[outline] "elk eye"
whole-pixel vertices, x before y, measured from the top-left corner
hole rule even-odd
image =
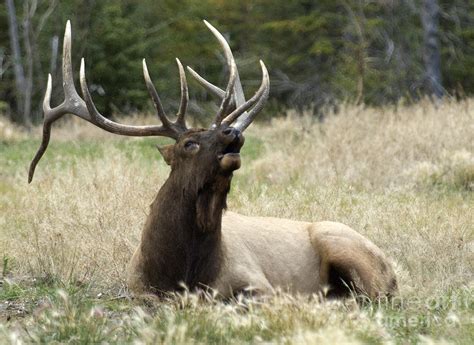
[[[197,151],[195,150],[199,149],[199,144],[197,142],[190,140],[184,144],[184,148],[189,151]]]

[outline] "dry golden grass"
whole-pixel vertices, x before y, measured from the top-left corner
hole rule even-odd
[[[387,342],[400,340],[430,342],[431,336],[441,342],[443,338],[462,341],[473,337],[474,303],[472,297],[474,289],[474,99],[457,103],[449,101],[437,106],[425,101],[417,105],[378,109],[343,105],[338,114],[329,114],[322,124],[307,115],[291,112],[266,124],[255,124],[248,131],[241,170],[236,172],[229,200],[229,209],[244,214],[310,220],[335,220],[348,224],[377,243],[396,263],[400,288],[399,302],[382,307],[381,315],[372,306],[368,309],[340,304],[323,304],[300,297],[279,296],[266,303],[253,300],[255,310],[242,314],[237,304],[207,303],[193,302],[187,313],[170,302],[168,309],[160,304],[149,312],[131,308],[121,312],[109,312],[122,323],[123,338],[103,338],[130,341],[133,334],[145,342],[187,343],[192,341],[205,342],[213,340],[196,334],[198,327],[214,327],[221,341],[276,341],[282,343],[320,343]],[[151,147],[155,140],[118,138],[78,121],[67,122],[53,132],[53,141],[30,186],[26,184],[26,169],[36,148],[39,131],[24,133],[3,121],[0,127],[0,164],[0,251],[3,255],[6,277],[21,287],[25,277],[48,278],[55,286],[86,285],[94,291],[110,296],[118,295],[124,287],[124,269],[138,241],[149,205],[168,173],[168,168]],[[430,321],[429,325],[389,325],[390,317],[400,320],[410,316]],[[95,323],[92,308],[75,321],[85,326]],[[442,301],[442,314],[426,305],[427,300]],[[57,310],[64,310],[70,296],[52,303]],[[49,340],[45,332],[38,331],[30,340]],[[18,332],[6,331],[9,336],[26,337],[22,327]],[[45,321],[35,316],[27,322],[42,325]],[[194,317],[208,320],[201,324],[190,321]],[[103,319],[104,329],[109,329],[109,323]],[[242,336],[246,332],[252,336],[248,339]],[[150,122],[156,119],[133,119]]]

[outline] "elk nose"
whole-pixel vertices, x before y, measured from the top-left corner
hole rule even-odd
[[[241,134],[240,130],[237,129],[232,127],[227,127],[226,129],[222,130],[222,132],[221,133],[224,138],[230,141],[232,141],[236,138],[241,136]]]

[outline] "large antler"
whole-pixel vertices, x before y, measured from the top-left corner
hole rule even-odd
[[[222,124],[230,126],[235,121],[234,127],[243,131],[250,125],[256,116],[262,109],[268,98],[270,85],[268,72],[263,62],[260,61],[262,72],[262,81],[259,88],[252,98],[246,101],[234,58],[231,50],[227,42],[220,32],[204,19],[204,24],[208,27],[218,40],[224,51],[229,71],[229,80],[225,91],[211,83],[202,77],[189,66],[187,68],[193,77],[208,91],[222,100],[221,106],[212,125],[213,128]],[[233,98],[229,93],[229,89],[233,94]]]
[[[46,150],[50,141],[51,127],[54,122],[66,114],[73,114],[109,132],[116,134],[130,136],[166,136],[177,140],[181,134],[187,130],[185,123],[185,116],[188,100],[188,91],[186,79],[183,67],[177,58],[177,62],[180,76],[181,90],[181,101],[178,112],[176,122],[172,122],[167,118],[159,97],[149,75],[145,60],[143,60],[143,68],[146,85],[152,98],[160,120],[163,125],[135,126],[121,124],[110,120],[103,116],[96,108],[92,100],[86,81],[84,59],[81,60],[80,77],[81,88],[84,99],[79,96],[75,88],[73,77],[71,57],[71,26],[69,20],[66,25],[63,47],[63,59],[62,64],[63,86],[65,97],[64,101],[57,107],[51,108],[50,102],[52,87],[52,78],[49,73],[46,91],[43,104],[44,120],[42,142],[30,165],[29,171],[28,182],[32,181],[36,166]]]
[[[28,181],[32,181],[36,166],[46,150],[50,139],[52,124],[65,114],[73,114],[111,133],[129,136],[165,136],[177,140],[187,129],[185,122],[185,117],[188,101],[188,90],[185,73],[180,61],[176,59],[179,71],[181,88],[181,101],[175,122],[171,122],[166,115],[157,92],[151,80],[145,60],[143,60],[143,68],[146,85],[153,102],[162,125],[136,126],[122,124],[109,120],[98,111],[94,104],[87,85],[84,59],[81,60],[80,75],[80,81],[83,98],[80,97],[75,88],[73,77],[71,57],[71,28],[69,20],[66,25],[63,47],[63,61],[62,65],[64,100],[58,107],[51,108],[50,102],[52,87],[52,77],[48,74],[48,81],[43,104],[44,120],[42,142],[30,165]],[[226,40],[219,31],[206,21],[203,21],[219,41],[224,51],[229,71],[229,80],[225,91],[207,81],[188,67],[192,75],[211,92],[220,97],[222,101],[211,128],[231,125],[236,121],[234,126],[242,131],[246,129],[261,110],[268,97],[269,91],[269,76],[264,63],[260,61],[262,72],[262,84],[252,98],[246,101],[232,52]]]

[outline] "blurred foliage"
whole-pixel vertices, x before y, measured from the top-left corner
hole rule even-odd
[[[71,19],[73,31],[73,63],[77,75],[80,57],[86,57],[86,68],[93,97],[100,110],[107,115],[152,110],[142,77],[141,59],[146,58],[153,79],[168,112],[175,113],[179,97],[179,78],[174,58],[178,56],[185,65],[190,65],[212,82],[224,86],[227,78],[222,54],[215,39],[202,24],[201,19],[208,19],[227,37],[235,54],[246,94],[250,96],[260,83],[258,60],[263,59],[269,68],[272,82],[271,105],[278,107],[320,108],[344,100],[378,105],[397,102],[401,99],[416,100],[423,94],[422,28],[420,23],[419,0],[338,0],[334,1],[288,0],[244,0],[240,1],[208,0],[155,0],[71,0],[55,1],[54,10],[47,18],[45,14],[53,0],[16,0],[19,29],[22,37],[25,2],[37,2],[38,6],[32,26],[41,29],[34,34],[36,50],[35,56],[33,118],[40,119],[41,103],[47,72],[53,73],[54,87],[53,99],[58,103],[62,100],[60,60],[52,61],[52,39],[61,37],[67,19]],[[443,86],[448,93],[462,97],[474,93],[474,2],[467,0],[440,0],[440,28]],[[9,104],[9,109],[14,109],[14,85],[6,9],[3,1],[0,7],[0,98]],[[211,99],[196,83],[190,82],[192,102],[190,112],[201,115],[212,108],[208,104]]]

